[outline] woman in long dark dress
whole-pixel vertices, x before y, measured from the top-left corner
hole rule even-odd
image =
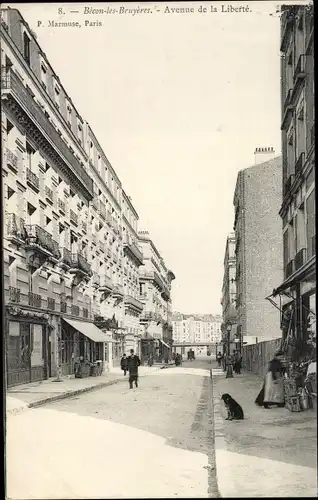
[[[256,404],[265,408],[268,409],[273,405],[277,405],[279,407],[284,407],[284,372],[285,370],[279,358],[284,354],[278,351],[270,362],[268,368],[268,370],[265,376],[263,386],[255,401]]]

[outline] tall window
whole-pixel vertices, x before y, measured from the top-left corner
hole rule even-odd
[[[23,38],[23,56],[29,66],[30,64],[30,39],[26,33],[24,31]]]
[[[311,258],[316,253],[315,248],[315,190],[313,190],[306,200],[306,222],[307,244],[308,258]]]

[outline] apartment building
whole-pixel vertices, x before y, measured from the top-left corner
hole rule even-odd
[[[139,336],[138,319],[142,306],[137,297],[139,289],[138,272],[143,257],[136,245],[138,216],[91,128],[80,114],[38,43],[36,37],[18,11],[14,9],[2,9],[1,34],[2,161],[4,218],[4,281],[5,297],[7,382],[9,386],[54,376],[59,369],[63,375],[73,373],[75,358],[108,360],[110,364],[119,358],[128,345],[138,348]],[[93,324],[94,319],[96,324],[104,323],[112,335],[105,354],[105,334]]]
[[[221,342],[221,331],[222,317],[218,315],[215,316],[211,315],[186,315],[178,313],[174,313],[172,317],[173,333],[173,339],[175,343],[200,343],[215,344]]]
[[[236,334],[242,344],[244,337],[256,337],[260,340],[268,340],[281,336],[278,326],[279,318],[279,312],[265,299],[270,295],[276,284],[282,279],[283,267],[281,255],[282,240],[280,219],[278,213],[281,201],[282,180],[281,163],[281,158],[275,158],[274,148],[255,148],[255,165],[243,170],[238,173],[233,203],[235,210],[234,230],[235,234],[236,282]]]
[[[140,266],[139,273],[140,299],[143,304],[143,310],[140,319],[144,329],[144,334],[141,343],[141,349],[142,357],[146,359],[151,354],[157,359],[161,359],[171,355],[172,336],[171,307],[171,284],[175,277],[172,271],[167,268],[163,259],[153,242],[148,231],[138,231],[139,241],[143,256],[143,265]]]
[[[281,19],[281,67],[282,139],[282,176],[283,190],[280,211],[283,229],[283,246],[284,276],[274,293],[280,300],[282,307],[282,319],[283,339],[287,341],[289,351],[297,357],[307,353],[308,347],[307,342],[309,334],[316,332],[316,279],[315,274],[316,264],[315,193],[315,112],[314,85],[314,25],[313,6],[284,6]]]
[[[236,328],[236,267],[235,244],[235,232],[228,235],[226,242],[225,253],[223,264],[224,268],[221,303],[222,307],[222,336],[225,346],[228,339],[227,327],[231,326],[230,335],[230,348],[231,352],[235,348]]]

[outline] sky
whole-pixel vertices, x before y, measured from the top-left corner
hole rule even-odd
[[[238,171],[254,164],[255,147],[274,147],[276,154],[280,155],[280,80],[279,17],[275,14],[277,2],[248,2],[250,13],[197,12],[189,14],[164,13],[165,6],[194,8],[216,6],[216,2],[160,3],[151,15],[84,15],[84,6],[99,8],[111,7],[118,8],[119,4],[63,4],[64,15],[57,14],[61,4],[17,4],[11,6],[18,8],[36,35],[41,47],[82,117],[88,121],[139,214],[139,230],[147,229],[169,268],[173,270],[176,277],[172,287],[172,308],[185,313],[221,313],[220,305],[226,237],[232,231],[234,218],[233,197]],[[82,28],[48,28],[48,21],[80,21]],[[101,21],[103,25],[98,27],[83,27],[85,20]],[[123,3],[123,7],[151,7],[151,4]],[[68,10],[79,10],[79,14],[71,14]],[[43,26],[37,26],[39,19]]]

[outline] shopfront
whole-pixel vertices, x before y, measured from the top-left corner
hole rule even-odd
[[[6,339],[6,365],[7,387],[11,387],[22,384],[44,380],[49,377],[48,348],[48,316],[40,313],[33,313],[19,309],[8,308],[7,312],[5,341]]]

